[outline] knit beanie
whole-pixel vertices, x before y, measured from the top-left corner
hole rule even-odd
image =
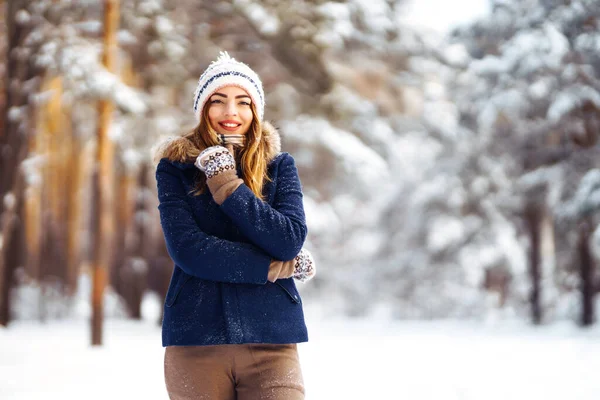
[[[237,86],[245,90],[249,95],[255,105],[259,119],[262,122],[264,114],[264,108],[265,104],[262,83],[257,74],[247,65],[234,59],[226,52],[221,52],[218,58],[210,64],[200,77],[198,83],[194,96],[194,111],[199,121],[204,105],[211,95],[221,88],[231,85]]]

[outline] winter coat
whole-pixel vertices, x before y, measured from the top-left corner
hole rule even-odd
[[[237,188],[220,206],[215,203],[209,190],[198,196],[188,194],[195,188],[196,176],[201,173],[184,155],[193,144],[183,137],[171,140],[155,153],[155,160],[160,159],[156,171],[160,218],[168,252],[175,264],[165,302],[162,326],[162,346],[183,345],[208,345],[254,343],[270,343],[279,344],[304,342],[308,340],[301,300],[293,279],[280,279],[273,283],[266,280],[271,259],[292,260],[303,246],[307,233],[301,185],[293,156],[280,152],[280,138],[278,133],[269,123],[263,123],[263,139],[269,144],[268,161],[268,174],[272,181],[267,181],[263,191],[265,201],[258,199],[245,183]],[[169,159],[161,157],[165,154],[179,154]]]

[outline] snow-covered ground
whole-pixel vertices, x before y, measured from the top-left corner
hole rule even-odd
[[[326,399],[497,400],[565,399],[590,400],[600,398],[600,328],[581,330],[568,323],[539,328],[518,324],[484,324],[454,321],[422,322],[388,322],[373,320],[341,320],[309,319],[311,342],[299,346],[303,367],[308,400]],[[163,381],[162,357],[159,328],[148,321],[136,322],[115,319],[107,321],[104,348],[90,348],[87,320],[48,323],[18,322],[5,329],[0,328],[0,400],[73,399],[167,399]]]

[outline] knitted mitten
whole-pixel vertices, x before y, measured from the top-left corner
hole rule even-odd
[[[268,279],[270,282],[274,282],[278,279],[283,279],[292,277],[301,282],[306,282],[314,277],[316,273],[316,267],[313,258],[309,251],[303,248],[300,252],[294,259],[287,261],[272,260],[269,268]]]
[[[195,162],[195,166],[206,174],[207,181],[207,185],[212,195],[215,202],[220,205],[225,201],[227,197],[233,193],[243,182],[237,175],[234,157],[228,149],[222,146],[210,146],[200,153]]]
[[[295,258],[295,261],[293,277],[297,280],[304,283],[311,279],[315,276],[316,272],[316,266],[313,258],[310,252],[303,248],[300,252]]]

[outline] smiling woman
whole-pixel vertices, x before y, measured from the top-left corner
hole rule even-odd
[[[159,160],[156,173],[161,223],[168,251],[175,264],[165,303],[162,333],[165,350],[164,364],[166,385],[171,399],[207,398],[224,400],[269,398],[274,399],[304,399],[304,386],[296,345],[308,340],[301,299],[295,285],[296,280],[304,282],[313,277],[316,270],[310,253],[302,248],[307,234],[301,185],[294,160],[290,154],[281,152],[279,133],[267,122],[263,121],[264,95],[260,79],[248,66],[235,60],[224,52],[200,77],[194,99],[194,110],[200,122],[192,132],[159,146],[154,160]]]
[[[208,111],[208,118],[211,126],[218,134],[245,134],[248,130],[253,119],[253,113],[251,107],[251,98],[245,90],[236,86],[227,86],[220,89],[210,97]]]

